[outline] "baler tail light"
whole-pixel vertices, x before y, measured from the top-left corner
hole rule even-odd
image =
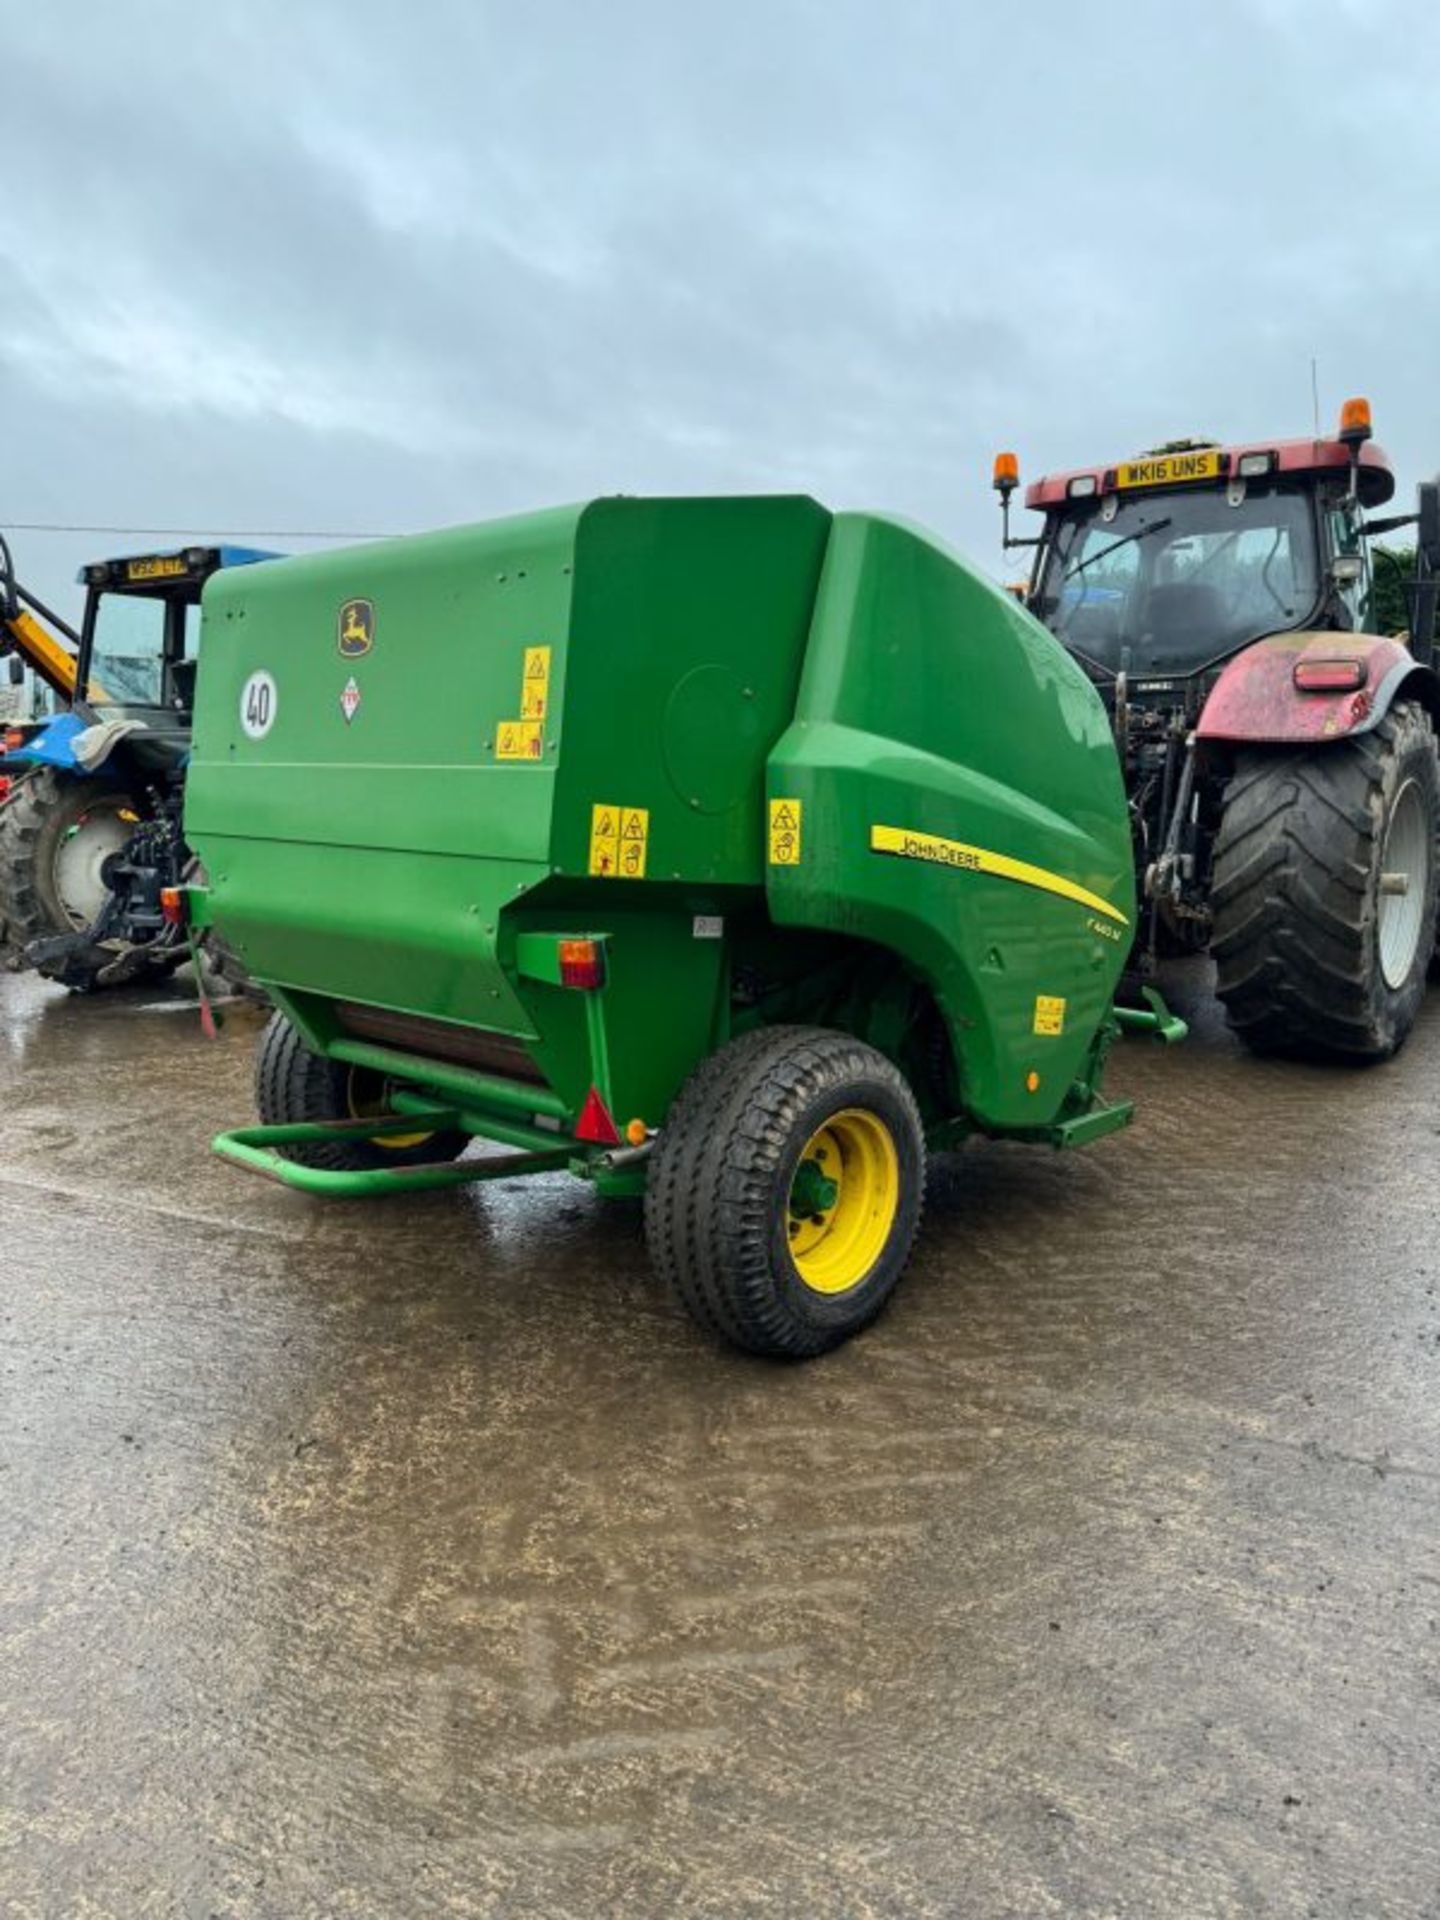
[[[562,939],[559,943],[559,964],[561,984],[566,987],[588,991],[597,991],[604,987],[606,980],[606,968],[604,948],[600,942],[590,939]]]
[[[160,891],[160,902],[162,916],[166,923],[175,926],[184,926],[188,919],[186,891],[178,887],[163,887]]]
[[[1300,691],[1329,692],[1354,691],[1364,686],[1367,678],[1367,663],[1363,660],[1334,659],[1330,660],[1302,660],[1295,663],[1292,674],[1294,684]]]

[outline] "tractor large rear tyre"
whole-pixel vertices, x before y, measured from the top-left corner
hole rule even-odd
[[[388,1089],[382,1077],[312,1052],[292,1023],[278,1010],[272,1013],[262,1035],[256,1060],[256,1102],[260,1120],[266,1125],[367,1118],[373,1113],[378,1121],[389,1110]],[[468,1135],[454,1131],[423,1133],[406,1117],[398,1116],[388,1132],[369,1139],[343,1139],[281,1148],[284,1157],[301,1164],[339,1172],[409,1167],[455,1160],[468,1144]]]
[[[107,892],[99,875],[105,859],[128,841],[141,804],[127,787],[102,777],[75,778],[44,767],[28,775],[0,811],[0,958],[10,971],[24,970],[23,952],[32,942],[82,930],[99,914]],[[76,958],[64,983],[84,991],[114,954],[99,946]]]
[[[845,1034],[820,1028],[784,1027],[747,1034],[705,1060],[680,1092],[661,1130],[647,1178],[644,1215],[652,1263],[700,1327],[753,1354],[794,1359],[813,1357],[838,1345],[877,1317],[902,1275],[917,1229],[924,1189],[925,1145],[917,1105],[902,1075],[881,1053]]]
[[[1437,901],[1436,843],[1440,790],[1435,738],[1429,715],[1413,702],[1400,702],[1369,732],[1348,741],[1304,751],[1249,751],[1238,755],[1215,845],[1212,950],[1217,966],[1217,990],[1234,1031],[1256,1053],[1371,1063],[1389,1057],[1402,1045],[1417,1017],[1435,944]]]

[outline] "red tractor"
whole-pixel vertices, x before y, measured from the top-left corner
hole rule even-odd
[[[1141,913],[1134,967],[1145,975],[1163,955],[1209,949],[1231,1026],[1257,1052],[1362,1060],[1384,1059],[1402,1044],[1418,1012],[1436,942],[1440,687],[1433,660],[1440,563],[1440,488],[1422,484],[1416,514],[1372,518],[1396,490],[1392,467],[1371,439],[1369,404],[1347,401],[1337,437],[1235,445],[1179,441],[1134,458],[1044,477],[1027,488],[1025,503],[1045,516],[1038,539],[1011,538],[1008,505],[1020,478],[1014,454],[995,460],[1007,546],[1035,548],[1026,603],[1094,680],[1112,716],[1130,799]],[[1408,638],[1383,638],[1374,629],[1373,567],[1397,564],[1375,537],[1416,527]]]

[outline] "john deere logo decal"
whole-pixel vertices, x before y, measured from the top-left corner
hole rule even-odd
[[[344,658],[357,658],[369,653],[374,643],[375,618],[373,604],[367,599],[352,599],[342,605],[338,620],[338,650]]]

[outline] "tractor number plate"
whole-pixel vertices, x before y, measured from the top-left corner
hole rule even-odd
[[[1221,452],[1218,448],[1159,456],[1120,463],[1117,470],[1117,484],[1122,490],[1216,479],[1221,475]]]
[[[129,581],[186,576],[188,569],[185,561],[178,557],[153,557],[133,560],[127,563],[126,576]]]

